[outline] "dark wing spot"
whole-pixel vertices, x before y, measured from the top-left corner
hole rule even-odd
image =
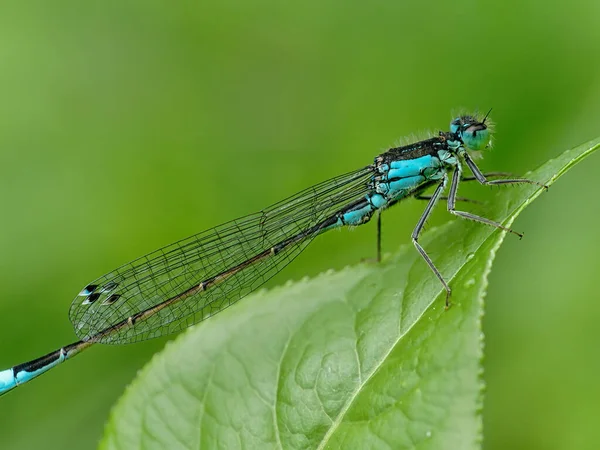
[[[81,292],[80,295],[85,296],[87,296],[93,293],[98,287],[98,285],[90,284],[91,285],[87,285]]]
[[[101,294],[99,293],[92,293],[87,297],[83,303],[84,304],[91,304],[95,302],[99,298]]]
[[[111,294],[103,303],[103,305],[111,305],[117,301],[121,296],[120,294]]]

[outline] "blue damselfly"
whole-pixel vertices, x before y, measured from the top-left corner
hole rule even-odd
[[[522,236],[499,223],[455,208],[459,183],[463,178],[463,163],[471,170],[474,179],[484,185],[529,183],[544,186],[536,182],[521,178],[488,179],[477,167],[468,151],[480,151],[490,145],[491,135],[487,115],[480,119],[470,115],[464,115],[452,120],[449,131],[409,145],[392,148],[376,157],[372,164],[315,185],[261,211],[226,223],[162,248],[122,266],[90,283],[77,296],[70,307],[70,319],[80,340],[39,358],[0,372],[0,395],[34,378],[96,343],[122,344],[135,342],[176,332],[216,314],[255,290],[289,263],[317,236],[331,229],[364,224],[377,214],[378,222],[378,260],[381,252],[380,231],[381,223],[380,212],[407,197],[428,198],[428,203],[412,234],[412,242],[444,288],[447,307],[452,290],[419,242],[419,237],[427,219],[448,186],[447,210],[456,216],[489,225]],[[435,188],[429,197],[422,195],[429,188]]]

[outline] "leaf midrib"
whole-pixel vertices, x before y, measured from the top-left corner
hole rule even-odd
[[[398,337],[390,346],[388,350],[383,356],[374,366],[370,373],[360,382],[351,394],[348,400],[321,440],[317,450],[323,450],[338,427],[340,425],[346,414],[364,387],[384,363],[403,337],[407,335],[420,320],[438,298],[442,292],[441,288],[433,299],[420,313],[406,330],[398,335]],[[480,301],[485,293],[487,282],[487,278],[491,270],[493,260],[498,249],[502,243],[507,233],[506,231],[498,230],[497,240],[492,247],[486,261],[485,269],[483,273],[483,280],[482,287],[477,297]],[[507,218],[504,225],[509,228],[519,214],[523,211],[525,207],[541,194],[544,189],[540,188],[522,201]],[[549,185],[558,179],[571,166],[580,158],[576,158],[569,163],[565,169],[560,171],[548,181]],[[496,235],[496,231],[494,231],[476,248],[475,252],[479,251],[489,239],[493,239]],[[451,283],[469,261],[465,261],[457,270],[448,281]],[[589,152],[596,148],[592,147]],[[581,156],[587,155],[588,151]]]

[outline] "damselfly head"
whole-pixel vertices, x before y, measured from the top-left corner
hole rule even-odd
[[[457,135],[457,137],[461,139],[467,149],[477,151],[488,147],[491,141],[491,135],[489,125],[486,121],[489,115],[486,115],[482,121],[471,115],[463,115],[451,121],[450,128],[451,132]]]

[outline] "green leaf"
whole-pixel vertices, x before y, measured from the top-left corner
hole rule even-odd
[[[446,312],[440,285],[411,244],[403,247],[381,264],[365,263],[252,295],[230,309],[182,334],[146,366],[113,410],[100,447],[108,449],[152,448],[292,449],[319,448],[478,448],[481,440],[482,374],[483,339],[481,321],[488,272],[505,234],[477,223],[456,219],[442,227],[426,232],[421,242],[453,288],[452,307]],[[480,213],[509,225],[526,206],[541,193],[542,189],[526,185],[497,188],[493,201]],[[571,167],[600,147],[599,139],[566,152],[525,176],[550,185]]]

